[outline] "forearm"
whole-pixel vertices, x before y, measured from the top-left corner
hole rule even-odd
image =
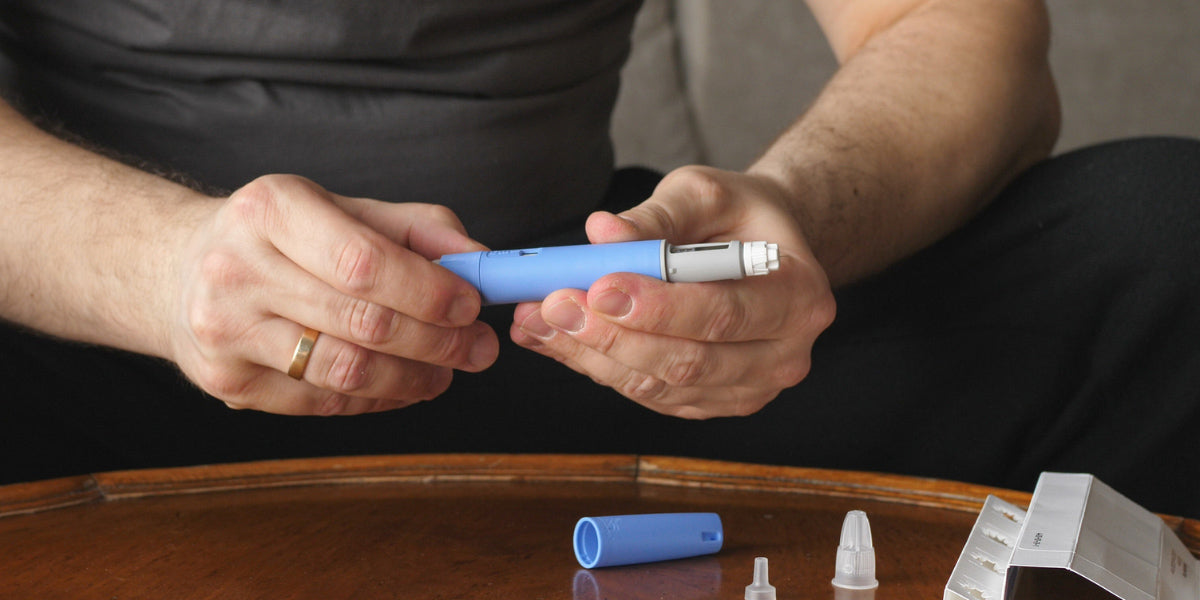
[[[872,21],[851,14],[865,3],[812,0],[812,5],[843,65],[812,106],[750,169],[750,173],[765,175],[783,184],[795,202],[792,208],[816,256],[835,285],[850,282],[877,271],[935,241],[970,218],[1018,172],[1049,153],[1057,136],[1059,116],[1057,100],[1047,61],[1048,23],[1040,2],[928,1],[904,13],[895,8],[901,3],[886,4],[897,14],[874,19],[878,29],[858,26]]]
[[[204,196],[185,187],[82,149],[39,130],[8,106],[0,102],[0,242],[0,318],[53,335],[84,342],[98,343],[164,357],[170,293],[166,288],[175,285],[173,261],[179,246],[186,241],[184,224],[209,208]]]

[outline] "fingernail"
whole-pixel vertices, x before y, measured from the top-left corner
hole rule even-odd
[[[602,293],[591,303],[591,307],[598,312],[614,317],[623,317],[631,311],[633,303],[631,297],[623,291],[615,288],[612,288]]]
[[[627,211],[619,214],[614,215],[625,222],[629,224],[631,228],[635,230],[635,231],[639,229],[638,223],[633,219],[627,216]]]
[[[552,326],[565,331],[574,333],[580,331],[585,323],[585,316],[580,306],[572,299],[567,299],[547,308],[542,308],[543,319]]]
[[[539,311],[533,311],[522,323],[520,327],[522,331],[534,337],[545,339],[553,335],[554,331],[543,319]]]
[[[465,324],[474,321],[479,312],[479,305],[472,296],[464,294],[456,297],[453,301],[447,313],[447,319],[450,323],[457,324]]]

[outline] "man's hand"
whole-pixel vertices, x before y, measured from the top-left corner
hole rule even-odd
[[[453,369],[480,371],[493,363],[499,350],[496,334],[477,319],[480,303],[478,293],[467,283],[429,261],[443,254],[483,249],[469,238],[455,215],[439,206],[410,204],[393,205],[370,200],[340,197],[300,177],[273,175],[253,181],[222,202],[188,242],[178,269],[180,291],[170,335],[171,358],[202,388],[234,407],[289,414],[352,414],[397,408],[441,394],[450,384]],[[320,331],[301,381],[287,376],[296,344],[307,327]]]
[[[870,276],[935,242],[970,219],[1015,175],[1050,152],[1058,130],[1058,106],[1047,58],[1049,31],[1047,10],[1041,0],[808,0],[842,66],[812,105],[743,175],[689,166],[670,174],[647,202],[619,217],[598,213],[587,225],[593,243],[664,237],[675,243],[761,239],[780,244],[781,271],[740,281],[671,285],[643,277],[616,274],[599,280],[588,292],[560,290],[541,303],[518,306],[511,335],[520,344],[553,357],[655,410],[683,417],[750,414],[806,375],[812,341],[833,320],[834,306],[829,285],[842,285]]]
[[[596,213],[586,226],[592,243],[664,238],[676,244],[738,240],[765,240],[780,245],[780,270],[765,276],[710,283],[669,283],[634,274],[613,274],[600,279],[588,290],[559,290],[540,303],[518,305],[511,334],[516,343],[556,359],[656,411],[687,418],[745,415],[758,411],[784,389],[795,385],[807,375],[813,341],[833,320],[835,303],[826,277],[809,250],[798,219],[788,208],[793,205],[782,187],[769,179],[702,167],[685,167],[667,175],[648,201],[620,215]]]

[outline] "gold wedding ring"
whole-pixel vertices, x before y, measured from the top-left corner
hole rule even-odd
[[[311,354],[312,349],[320,332],[311,328],[306,328],[303,334],[300,338],[296,346],[288,372],[288,375],[294,379],[298,380],[302,379]]]

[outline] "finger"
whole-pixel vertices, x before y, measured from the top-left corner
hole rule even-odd
[[[510,333],[517,344],[553,358],[578,372],[588,375],[596,382],[613,388],[624,396],[648,406],[659,402],[666,391],[665,382],[633,371],[627,367],[604,355],[569,338],[544,322],[535,306],[533,310],[517,312]]]
[[[755,340],[778,339],[794,332],[795,311],[805,299],[795,296],[782,296],[781,287],[750,279],[727,282],[685,283],[670,283],[629,274],[612,274],[598,280],[587,293],[586,304],[596,316],[625,328],[675,338],[705,342],[747,342]]]
[[[450,369],[372,351],[330,335],[321,334],[317,337],[302,373],[303,381],[321,389],[352,397],[409,403],[429,399],[441,394],[449,386],[452,376]],[[304,332],[304,327],[283,319],[270,319],[259,326],[256,336],[261,343],[252,345],[247,360],[273,369],[286,375],[292,367],[297,344]]]
[[[555,359],[576,371],[586,374],[598,383],[612,388],[622,395],[659,413],[683,418],[700,419],[722,416],[744,416],[758,411],[775,397],[779,391],[748,386],[702,387],[678,387],[670,385],[660,378],[628,367],[593,349],[570,340],[547,341],[526,331],[539,329],[539,325],[529,322],[529,318],[538,319],[537,311],[528,311],[524,320],[515,320],[511,333],[518,344]],[[564,338],[563,334],[556,333],[557,338]]]
[[[426,322],[454,326],[466,325],[476,319],[479,309],[479,293],[466,282],[420,255],[409,251],[342,211],[332,200],[332,195],[309,181],[288,177],[264,177],[243,188],[231,198],[235,211],[242,213],[252,222],[261,224],[260,234],[289,259],[341,292],[383,305]]]
[[[494,331],[484,323],[476,321],[464,327],[444,327],[424,322],[379,304],[343,294],[309,275],[288,261],[281,258],[275,261],[273,282],[255,288],[262,302],[272,314],[297,323],[304,323],[322,332],[363,347],[396,356],[472,372],[480,371],[491,365],[498,357],[499,343]]]
[[[593,315],[570,294],[554,294],[544,303],[539,314],[546,323],[561,335],[544,338],[542,342],[569,354],[574,347],[573,342],[587,347],[625,367],[651,376],[672,387],[706,387],[736,385],[783,388],[795,385],[807,374],[807,353],[795,352],[795,358],[780,360],[781,356],[793,356],[783,349],[784,341],[751,341],[735,343],[710,343],[652,334],[622,327]]]
[[[250,409],[277,414],[299,416],[318,416],[353,415],[398,409],[415,403],[414,401],[356,397],[319,388],[302,381],[296,381],[274,369],[259,366],[239,396],[220,397],[232,410]]]
[[[337,196],[336,201],[348,214],[402,246],[409,248],[431,261],[446,254],[487,250],[486,246],[469,237],[463,224],[456,214],[448,208],[441,205],[409,203],[401,205],[368,199],[341,197]]]

